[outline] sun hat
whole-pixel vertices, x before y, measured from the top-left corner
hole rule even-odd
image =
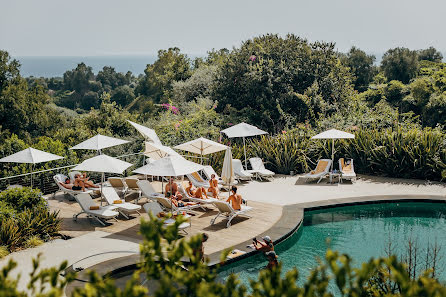
[[[272,242],[271,238],[269,236],[265,236],[261,238],[265,241],[265,242],[270,243]]]

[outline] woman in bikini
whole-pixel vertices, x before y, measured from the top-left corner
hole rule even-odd
[[[208,192],[211,192],[214,198],[218,198],[219,191],[218,186],[218,180],[216,178],[215,174],[213,174],[212,173],[211,178],[209,181],[210,186],[208,190]]]
[[[202,199],[206,199],[208,198],[204,187],[194,188],[194,187],[191,181],[189,181],[189,185],[186,189],[186,193],[190,196],[196,198]]]

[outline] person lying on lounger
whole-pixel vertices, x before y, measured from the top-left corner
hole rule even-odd
[[[171,195],[170,200],[173,202],[171,203],[177,207],[181,207],[195,205],[197,204],[193,202],[187,202],[177,198],[178,197],[172,196]]]
[[[218,186],[218,180],[216,178],[215,174],[213,174],[212,173],[211,178],[209,181],[210,186],[208,190],[208,192],[211,192],[214,198],[218,198],[219,191]]]
[[[76,176],[81,180],[84,185],[85,188],[99,188],[99,186],[95,185],[93,181],[89,180],[89,177],[87,177],[86,173],[82,173],[84,174],[78,174],[74,177],[76,178]]]
[[[238,194],[237,193],[237,188],[236,186],[232,186],[231,191],[232,193],[226,201],[227,202],[231,203],[232,208],[235,210],[241,210],[241,206],[243,202],[242,196]]]
[[[60,183],[64,188],[76,191],[81,191],[79,190],[85,191],[85,187],[83,181],[79,178],[79,174],[76,174],[74,183],[71,183],[70,179],[68,177],[65,182],[65,183],[60,182]]]

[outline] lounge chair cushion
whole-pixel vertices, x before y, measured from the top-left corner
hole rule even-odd
[[[205,182],[202,178],[198,173],[199,172],[195,172],[191,174],[198,182]]]
[[[88,209],[93,210],[99,210],[99,206],[90,206],[90,208]]]
[[[325,171],[326,168],[328,163],[327,161],[322,161],[322,160],[318,162],[316,169],[310,172],[310,174],[317,174]]]
[[[122,204],[123,203],[122,200],[115,200],[114,199],[113,204]]]

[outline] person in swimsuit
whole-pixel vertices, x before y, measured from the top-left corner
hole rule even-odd
[[[78,191],[81,190],[84,192],[85,192],[85,185],[83,179],[82,179],[80,174],[76,174],[75,177],[74,184],[73,182],[72,190]]]
[[[266,254],[268,261],[268,265],[267,263],[266,269],[272,270],[273,268],[278,266],[278,257],[275,251],[270,251],[266,253]]]
[[[265,254],[268,252],[273,251],[274,251],[274,246],[272,241],[270,237],[268,236],[266,236],[262,238],[263,240],[263,242],[258,241],[255,237],[253,240],[253,245],[255,249],[261,251]]]
[[[198,249],[194,249],[193,252],[194,255],[198,256],[201,260],[203,263],[205,259],[204,256],[204,242],[206,242],[207,241],[209,237],[208,234],[204,233],[203,232],[201,243]]]
[[[82,181],[86,189],[87,188],[99,188],[99,186],[94,184],[94,182],[90,180],[89,181],[89,177],[87,177],[86,173],[82,173],[84,174],[79,175],[79,177]]]
[[[208,190],[208,192],[211,192],[214,198],[218,198],[219,191],[218,186],[218,180],[216,178],[215,174],[213,174],[212,173],[211,178],[209,181],[210,186]]]
[[[173,197],[177,200],[181,200],[183,198],[181,194],[179,193],[178,189],[178,185],[174,182],[173,178],[170,178],[168,183],[166,184],[165,188],[165,192],[168,198],[169,197]]]
[[[232,195],[225,201],[231,203],[233,209],[236,210],[241,210],[241,206],[243,202],[241,195],[237,194],[237,187],[233,185],[231,189]]]
[[[196,198],[197,192],[199,189],[202,194],[206,190],[202,187],[198,188],[194,188],[194,187],[191,181],[188,182],[188,187],[186,189],[186,193],[190,196]]]

